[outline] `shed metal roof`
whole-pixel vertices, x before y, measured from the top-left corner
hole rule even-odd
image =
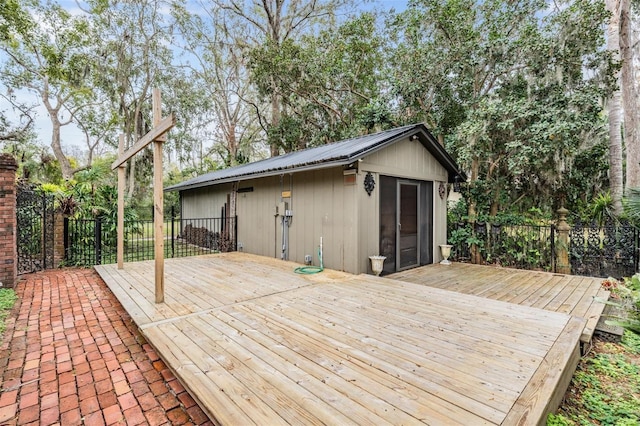
[[[241,181],[261,177],[347,165],[396,142],[415,135],[430,153],[448,170],[449,182],[453,182],[456,175],[466,178],[454,161],[423,124],[415,124],[400,127],[376,133],[353,138],[313,148],[306,149],[271,158],[226,169],[214,171],[165,188],[165,191],[178,191],[237,181]]]

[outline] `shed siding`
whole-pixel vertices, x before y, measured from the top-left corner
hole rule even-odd
[[[240,188],[252,187],[254,191],[238,193],[237,202],[238,228],[237,243],[243,250],[255,254],[279,258],[282,254],[282,217],[276,214],[276,207],[280,205],[282,191],[291,191],[288,208],[293,211],[293,219],[289,229],[289,260],[303,264],[305,255],[313,255],[313,264],[318,265],[317,253],[320,237],[323,237],[323,258],[325,267],[357,274],[371,272],[368,256],[379,253],[379,190],[380,176],[384,175],[423,181],[433,181],[434,235],[433,253],[435,262],[440,260],[439,244],[446,243],[446,201],[438,196],[439,182],[447,182],[447,170],[417,141],[411,141],[407,139],[387,147],[366,157],[358,163],[358,171],[355,184],[345,184],[342,167],[253,179],[241,182]],[[208,217],[218,217],[232,184],[223,184],[182,192],[183,218]],[[364,189],[364,180],[368,171],[373,174],[376,184],[374,191],[369,196]]]
[[[289,259],[296,262],[303,263],[305,254],[313,255],[314,264],[318,264],[317,253],[321,236],[323,240],[323,259],[325,267],[351,272],[355,272],[355,246],[356,236],[353,193],[355,185],[344,185],[342,168],[335,168],[302,173],[293,175],[291,206],[294,215],[290,230],[290,244]]]
[[[446,179],[444,179],[440,182],[434,182],[433,191],[434,224],[433,229],[433,235],[434,239],[433,244],[433,260],[435,264],[443,259],[440,250],[439,245],[447,243],[447,196],[445,195],[444,199],[441,199],[438,192],[439,185],[442,181],[446,187]]]
[[[182,218],[216,218],[221,217],[221,210],[227,199],[227,195],[231,189],[231,185],[226,184],[222,185],[210,186],[181,192],[181,212]]]
[[[364,158],[360,168],[363,171],[370,171],[385,175],[428,181],[447,181],[447,171],[419,141],[411,141],[407,139],[389,146]]]
[[[323,259],[325,267],[357,273],[357,243],[355,185],[345,185],[341,167],[287,175],[272,177],[243,181],[238,187],[243,188],[253,187],[253,191],[239,193],[237,200],[238,232],[237,241],[242,250],[251,253],[279,258],[282,254],[282,219],[274,213],[282,200],[280,192],[291,190],[293,196],[287,200],[294,216],[289,229],[289,260],[303,264],[307,254],[313,255],[313,264],[318,264],[318,245],[323,236]],[[182,192],[182,218],[218,217],[231,189],[230,183]]]
[[[380,208],[379,204],[380,184],[380,175],[377,173],[372,173],[376,184],[373,192],[369,196],[364,189],[364,181],[367,172],[362,170],[358,173],[357,192],[357,197],[359,206],[358,223],[358,244],[361,249],[361,255],[358,256],[358,273],[372,273],[368,256],[379,254],[380,224]]]
[[[239,193],[237,199],[238,232],[237,241],[239,247],[243,246],[242,251],[272,257],[279,257],[280,251],[280,244],[277,238],[280,234],[279,217],[275,217],[275,209],[280,201],[280,181],[278,176],[259,179],[255,179],[242,182],[240,188],[253,188],[252,192]]]

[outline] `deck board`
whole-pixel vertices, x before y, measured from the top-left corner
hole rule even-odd
[[[114,264],[95,267],[150,342],[215,424],[401,424],[464,425],[537,424],[557,405],[578,362],[579,340],[586,320],[563,313],[450,291],[420,283],[363,275],[356,276],[328,270],[316,275],[295,275],[293,263],[239,253],[165,260],[165,304],[154,304],[153,262],[128,263],[119,271]],[[571,303],[584,301],[575,297],[578,281],[553,300],[548,292],[533,292],[535,278],[522,279],[516,271],[466,268],[434,268],[425,275],[447,286],[473,289],[466,274],[474,275],[482,283],[484,294],[513,299],[522,293],[504,288],[506,284],[524,290],[538,302],[571,312]]]
[[[586,321],[581,337],[581,343],[588,344],[591,340],[598,320],[601,316],[605,306],[602,300],[608,300],[609,293],[601,287],[602,278],[576,276],[536,271],[517,270],[510,268],[492,267],[460,263],[453,263],[449,265],[433,264],[389,275],[388,278],[453,291],[459,293],[479,296],[525,306],[529,306],[555,312],[563,313],[582,318]],[[443,277],[459,277],[456,279],[440,279]]]

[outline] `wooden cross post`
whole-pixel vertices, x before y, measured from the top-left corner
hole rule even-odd
[[[125,202],[124,198],[125,186],[125,178],[126,168],[124,164],[123,164],[118,167],[118,195],[117,218],[117,269],[123,269],[124,257],[124,212]],[[119,137],[118,158],[124,155],[125,134],[121,134]]]
[[[161,119],[161,97],[159,89],[153,89],[153,117],[154,127],[134,144],[125,152],[120,147],[118,159],[112,163],[112,170],[118,169],[118,194],[117,255],[118,269],[123,269],[124,248],[124,163],[154,141],[154,228],[155,278],[155,303],[164,303],[164,256],[163,201],[163,172],[162,143],[166,141],[166,133],[176,124],[173,114]],[[124,136],[121,136],[120,146],[124,146]]]
[[[153,146],[153,160],[154,216],[154,227],[155,291],[155,302],[160,303],[164,302],[164,223],[163,214],[164,210],[163,191],[163,157],[162,148],[163,144],[166,140],[166,134],[164,133],[154,139]],[[159,89],[154,89],[153,94],[153,121],[154,127],[158,126],[161,120],[161,98]]]

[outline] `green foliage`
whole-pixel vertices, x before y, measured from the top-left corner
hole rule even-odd
[[[572,422],[571,424],[563,415],[556,415],[552,413],[548,416],[547,422],[547,426],[571,426]]]
[[[368,12],[346,21],[338,27],[320,31],[317,35],[307,35],[297,40],[289,39],[282,41],[267,39],[263,44],[252,49],[250,59],[251,76],[261,95],[266,99],[276,95],[281,97],[283,106],[280,119],[268,129],[268,143],[289,151],[326,143],[357,135],[365,131],[387,127],[391,124],[388,108],[379,97],[379,83],[378,70],[382,62],[381,55],[384,40],[377,30],[376,17]]]
[[[631,353],[636,354],[640,354],[640,334],[632,333],[624,333],[622,339],[621,343],[625,349]]]
[[[616,283],[611,289],[613,298],[617,301],[611,303],[623,310],[623,313],[621,317],[605,321],[608,324],[622,327],[631,332],[640,335],[640,274],[635,274],[634,276],[625,278],[623,283]],[[611,277],[604,282],[616,282]]]
[[[546,2],[533,0],[524,2],[456,0],[418,0],[411,3],[407,10],[393,19],[387,29],[397,44],[389,52],[389,59],[392,89],[398,97],[398,112],[404,116],[402,121],[425,121],[436,133],[444,135],[447,147],[466,170],[472,170],[473,181],[468,185],[468,197],[479,213],[494,214],[501,209],[520,213],[535,205],[547,215],[570,200],[576,200],[582,194],[589,196],[602,180],[602,161],[586,162],[580,157],[601,144],[607,133],[600,100],[608,91],[613,66],[608,53],[602,50],[603,40],[602,28],[606,15],[603,2],[584,0],[564,2],[555,9]],[[573,163],[579,160],[584,167],[582,173],[572,175]],[[571,187],[578,181],[579,188]]]
[[[47,148],[38,143],[27,140],[6,141],[1,151],[13,155],[18,165],[17,175],[20,180],[36,184],[41,183],[45,183],[60,184],[63,180],[59,164]]]
[[[0,344],[2,341],[2,337],[6,327],[5,322],[6,318],[12,309],[17,297],[14,290],[5,288],[0,288]]]
[[[626,332],[622,344],[618,346],[600,343],[599,349],[596,353],[583,358],[572,380],[568,394],[570,399],[566,401],[561,411],[548,417],[547,425],[587,425],[591,424],[614,425],[636,425],[640,420],[640,400],[636,397],[640,391],[640,366],[634,359],[635,350],[627,342],[631,340],[631,345],[637,344],[637,336],[631,337]]]
[[[640,188],[628,188],[624,197],[623,202],[626,217],[633,223],[638,227],[640,227]]]
[[[595,222],[599,226],[603,226],[607,221],[615,219],[615,215],[613,211],[613,201],[609,191],[602,193],[598,194],[591,204],[590,209],[590,219]]]

